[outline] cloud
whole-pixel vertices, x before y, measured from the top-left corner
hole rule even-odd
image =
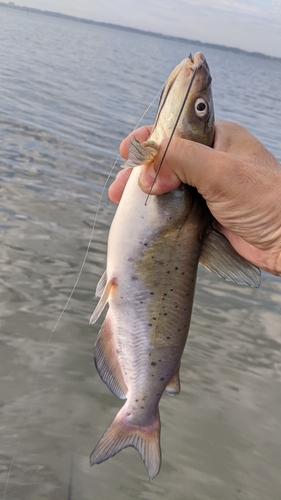
[[[276,18],[276,14],[281,16],[281,0],[210,0],[181,0],[179,1],[187,5],[202,8],[207,8],[215,11],[224,11],[238,15],[245,15],[257,17],[262,18]]]
[[[93,19],[99,21],[123,25],[173,36],[177,36],[189,39],[241,48],[246,50],[262,52],[281,57],[281,0],[141,0],[84,0],[40,0],[40,8]],[[38,8],[38,0],[16,0],[17,5],[27,5]]]

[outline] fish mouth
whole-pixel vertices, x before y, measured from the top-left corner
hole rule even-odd
[[[207,89],[210,85],[212,80],[210,73],[209,67],[206,60],[204,55],[200,52],[197,52],[194,56],[190,53],[189,57],[182,60],[182,61],[178,66],[178,77],[182,71],[183,75],[183,78],[192,78],[192,73],[196,73],[202,71],[200,72],[204,74],[203,78],[207,79],[206,80],[205,86],[200,85],[200,90],[203,91]]]
[[[167,107],[172,110],[174,114],[180,116],[181,110],[191,94],[195,95],[200,92],[204,92],[209,89],[212,80],[207,62],[204,56],[201,52],[197,52],[193,57],[191,54],[180,62],[172,72],[166,82],[163,88],[155,121],[153,131],[157,127],[161,114],[165,107]]]
[[[185,75],[185,77],[190,77],[190,76],[193,72],[197,72],[199,70],[204,67],[208,72],[209,74],[209,68],[207,62],[203,53],[199,52],[197,52],[194,56],[190,53],[188,57],[184,59],[178,64],[174,70],[170,75],[167,81],[167,83],[170,79],[175,80],[179,75],[182,71]]]
[[[193,57],[191,53],[190,53],[189,57],[182,61],[187,61],[189,60],[193,65],[197,66],[201,66],[202,64],[206,64],[206,60],[204,55],[200,52],[197,52]]]

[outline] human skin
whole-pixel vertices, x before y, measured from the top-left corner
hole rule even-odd
[[[208,207],[215,219],[214,227],[225,235],[238,253],[246,259],[267,272],[281,276],[281,165],[273,155],[263,146],[261,142],[242,126],[231,122],[217,121],[215,127],[215,138],[213,148],[184,139],[173,138],[152,189],[151,195],[160,195],[176,188],[183,182],[196,188],[206,201]],[[152,165],[144,169],[139,178],[139,185],[145,193],[149,192],[168,140],[163,140],[157,156]],[[109,196],[112,201],[118,203],[132,169],[123,169],[109,188]],[[120,154],[127,159],[130,140],[133,134],[141,141],[147,140],[151,131],[151,125],[132,132],[120,145]]]

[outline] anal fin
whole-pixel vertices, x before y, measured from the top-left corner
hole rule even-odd
[[[97,370],[101,378],[112,392],[121,399],[126,399],[127,395],[127,387],[122,372],[116,351],[116,347],[114,343],[114,339],[111,331],[110,312],[108,312],[102,326],[95,343],[93,351],[94,353],[94,359]]]

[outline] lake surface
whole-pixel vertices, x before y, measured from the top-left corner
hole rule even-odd
[[[234,286],[200,267],[190,334],[181,367],[182,394],[173,399],[163,396],[161,405],[163,465],[160,473],[151,483],[137,451],[130,448],[103,464],[89,468],[89,454],[122,404],[103,384],[93,365],[92,348],[100,325],[89,326],[88,322],[96,302],[94,295],[97,282],[105,267],[107,233],[115,210],[105,194],[99,202],[103,187],[117,155],[119,143],[138,122],[174,66],[191,52],[203,49],[192,45],[0,7],[0,125],[1,129],[0,186],[1,203],[0,342],[1,406],[0,465],[1,495],[7,500],[68,499],[69,479],[71,475],[72,500],[104,499],[179,500],[281,500],[281,326],[280,321],[281,279],[264,276],[259,290]],[[280,102],[281,63],[207,48],[204,52],[212,70],[216,117],[233,120],[247,126],[281,162]],[[77,279],[88,245],[98,206],[99,212],[87,260],[75,291],[53,334],[52,333]],[[142,123],[152,123],[156,108],[155,102]]]

